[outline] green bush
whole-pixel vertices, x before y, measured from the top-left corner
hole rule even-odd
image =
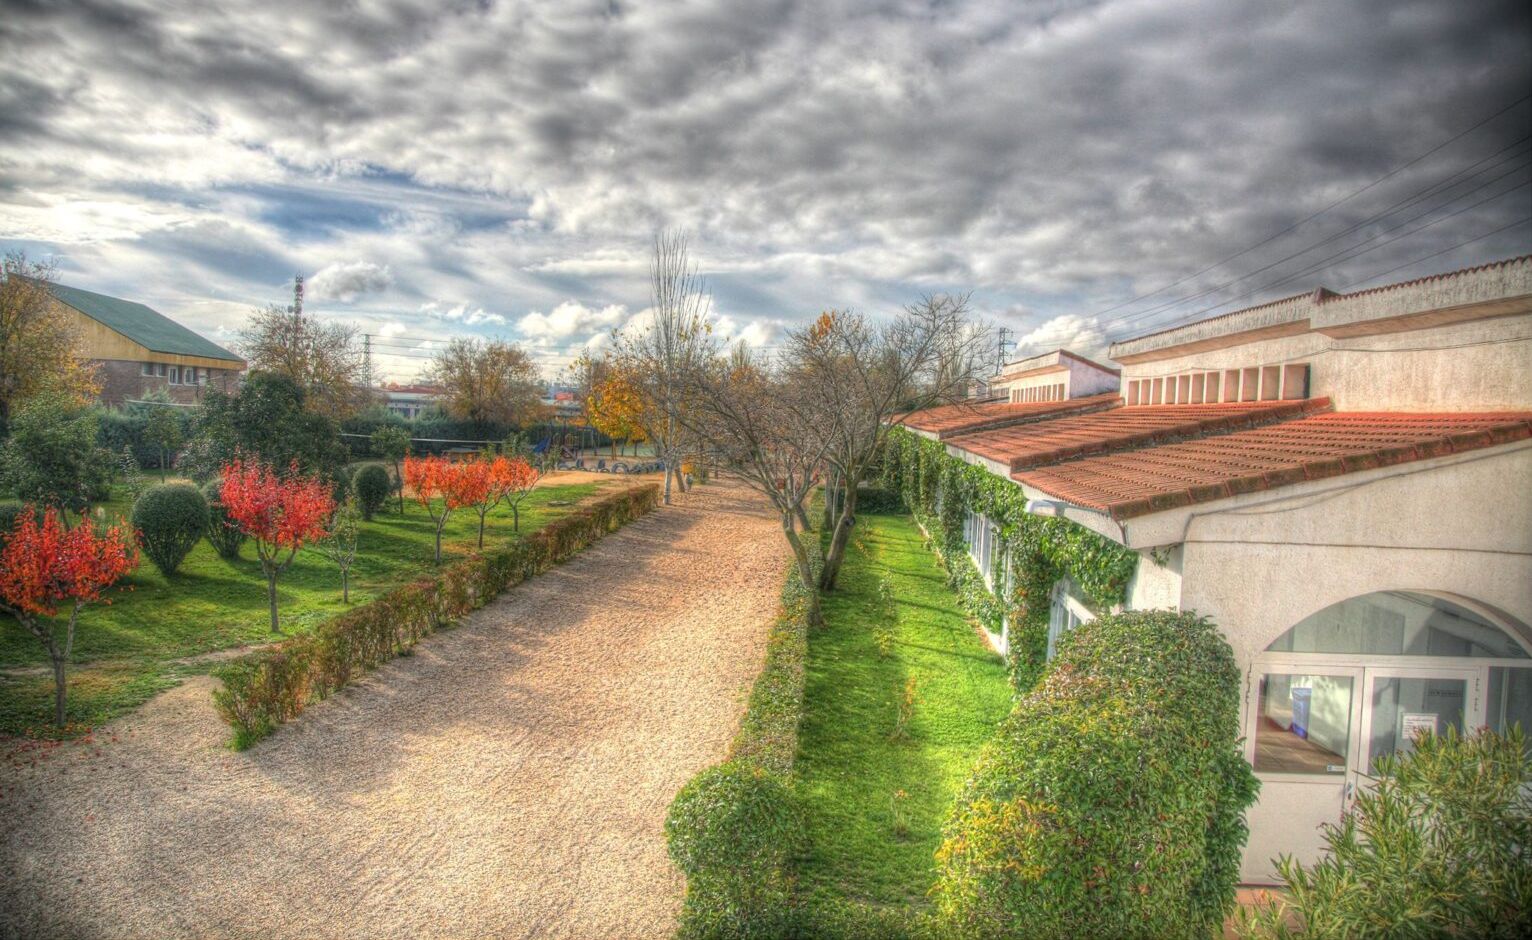
[[[238,558],[240,550],[247,537],[243,530],[229,518],[222,502],[221,491],[222,483],[221,479],[214,479],[204,485],[203,492],[208,504],[209,520],[207,531],[207,539],[220,557],[231,560]]]
[[[173,575],[186,556],[209,529],[209,513],[207,501],[197,487],[187,484],[165,484],[149,487],[133,505],[131,519],[138,541],[144,552],[162,573],[168,576]]]
[[[932,894],[944,930],[959,937],[1182,937],[1215,935],[1233,905],[1241,849],[1247,835],[1243,814],[1258,786],[1238,747],[1239,676],[1231,650],[1211,622],[1190,614],[1150,611],[1104,616],[1067,634],[1037,687],[1007,717],[958,797],[938,852],[939,878]]]
[[[1532,765],[1521,728],[1503,735],[1486,730],[1464,738],[1451,728],[1447,735],[1420,737],[1412,753],[1380,759],[1375,768],[1376,786],[1363,788],[1342,824],[1323,827],[1329,854],[1310,868],[1285,857],[1278,862],[1287,893],[1252,911],[1241,911],[1240,931],[1246,937],[1512,938],[1532,936]]]
[[[679,932],[686,937],[778,937],[803,935],[805,910],[792,902],[788,849],[800,830],[799,815],[788,784],[793,771],[802,716],[808,628],[808,592],[793,562],[784,581],[781,611],[768,634],[766,663],[753,688],[739,731],[731,745],[729,761],[698,773],[679,793],[668,812],[666,830],[670,853],[688,879]],[[823,559],[818,540],[807,544],[816,578]]]
[[[801,821],[790,790],[777,775],[749,761],[734,760],[703,770],[683,787],[669,808],[665,828],[670,854],[689,882],[680,933],[682,937],[778,938],[784,936],[792,914],[786,866],[788,856],[802,838]]]
[[[902,497],[895,489],[864,485],[858,488],[857,499],[857,511],[871,513],[901,513],[905,511]]]
[[[245,748],[301,713],[309,702],[327,697],[358,675],[408,651],[421,639],[485,605],[501,592],[564,561],[612,531],[652,510],[658,504],[659,487],[651,483],[614,493],[554,521],[525,538],[513,540],[498,550],[470,557],[442,570],[437,576],[392,590],[371,602],[357,606],[321,624],[313,633],[297,636],[261,652],[227,664],[216,673],[224,685],[213,694],[219,714],[234,730],[234,747]]]
[[[362,467],[355,475],[353,485],[365,519],[370,520],[383,506],[392,490],[392,482],[386,469],[377,464],[369,464]]]

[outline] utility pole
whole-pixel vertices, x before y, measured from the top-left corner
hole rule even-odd
[[[1014,331],[1006,327],[999,327],[998,332],[997,355],[995,374],[999,374],[1003,369],[1006,362],[1007,347],[1014,345],[1009,338]]]
[[[371,343],[371,334],[364,334],[364,382],[369,389],[374,387],[372,364]]]

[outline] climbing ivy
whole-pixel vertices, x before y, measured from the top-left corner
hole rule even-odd
[[[1084,593],[1087,604],[1103,612],[1123,602],[1139,555],[1069,520],[1026,513],[1024,492],[1011,481],[948,454],[943,444],[895,427],[889,437],[883,464],[883,484],[897,490],[929,536],[929,541],[948,572],[948,580],[966,610],[989,629],[998,632],[1004,620],[1010,622],[1010,661],[1012,680],[1019,692],[1029,689],[1043,669],[1046,651],[1050,588],[1065,575]],[[1000,551],[995,553],[997,570],[990,573],[996,586],[1007,583],[1001,565],[1010,567],[1010,591],[1003,598],[990,591],[967,551],[963,529],[969,512],[985,515],[998,529]]]

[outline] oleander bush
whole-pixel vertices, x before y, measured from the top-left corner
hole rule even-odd
[[[512,586],[561,563],[610,532],[653,509],[658,504],[659,486],[651,484],[608,495],[494,551],[476,554],[445,568],[432,578],[405,585],[326,621],[314,630],[222,667],[217,674],[224,684],[213,695],[218,712],[234,730],[233,746],[241,750],[266,736],[279,725],[296,717],[310,702],[323,699],[359,675],[413,648],[423,637],[452,624]]]
[[[131,513],[131,522],[142,550],[165,576],[173,575],[187,555],[208,530],[209,512],[207,500],[195,486],[188,484],[162,484],[149,487],[134,504]]]
[[[666,818],[666,834],[671,856],[688,878],[679,935],[694,938],[769,938],[800,935],[791,927],[806,913],[795,908],[791,894],[790,856],[801,834],[801,810],[793,796],[791,784],[803,709],[804,673],[808,644],[808,592],[815,588],[802,582],[796,564],[791,564],[784,582],[781,610],[768,635],[766,663],[755,684],[727,761],[698,773],[678,794]],[[817,538],[807,543],[816,580],[823,552]]]
[[[202,492],[207,501],[209,518],[206,536],[208,541],[220,557],[231,560],[239,557],[240,548],[248,538],[243,529],[229,517],[223,504],[221,495],[222,479],[216,478],[204,484]]]
[[[383,506],[392,491],[392,482],[386,469],[378,464],[367,464],[358,470],[353,480],[353,487],[365,520],[370,520]]]
[[[1249,938],[1344,937],[1436,938],[1441,937],[1509,938],[1532,936],[1532,762],[1521,727],[1502,734],[1486,730],[1464,737],[1451,728],[1445,736],[1422,735],[1411,753],[1380,758],[1374,769],[1375,785],[1363,788],[1342,824],[1323,827],[1328,854],[1310,867],[1285,857],[1277,862],[1286,890],[1258,909],[1241,912],[1240,933]]]
[[[1239,676],[1232,652],[1211,621],[1192,615],[1162,610],[1106,615],[1067,634],[1036,687],[1007,717],[958,797],[938,852],[939,878],[933,892],[939,924],[951,936],[972,938],[1109,936],[1122,938],[1214,936],[1233,905],[1240,855],[1247,833],[1243,815],[1258,787],[1238,745]]]

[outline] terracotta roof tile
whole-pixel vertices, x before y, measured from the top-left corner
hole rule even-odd
[[[1089,414],[1067,416],[1022,426],[954,433],[946,438],[948,444],[988,459],[1007,464],[1013,472],[1085,456],[1168,443],[1215,433],[1223,433],[1330,409],[1328,398],[1302,401],[1279,401],[1220,404],[1118,407]]]
[[[1115,392],[1101,395],[1063,401],[1016,403],[997,401],[946,405],[894,417],[895,422],[917,430],[936,434],[939,439],[946,439],[956,434],[984,429],[1010,426],[1083,411],[1097,410],[1120,404],[1122,400]]]
[[[1532,438],[1532,412],[1464,414],[1323,413],[1246,430],[1160,446],[1074,460],[1015,473],[1013,478],[1059,499],[1105,512],[1120,519],[1326,477]]]

